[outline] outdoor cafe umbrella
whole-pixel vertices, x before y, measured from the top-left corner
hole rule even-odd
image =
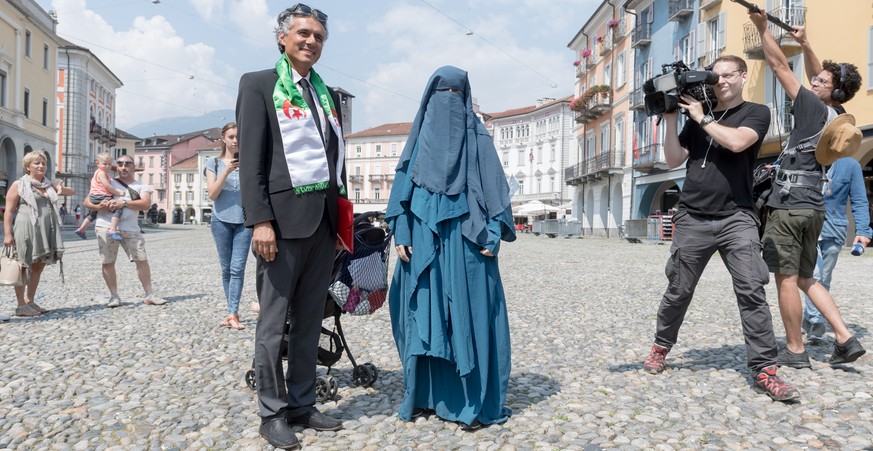
[[[539,201],[531,201],[513,208],[513,216],[537,216],[544,215],[548,213],[556,213],[561,210],[557,207],[546,204]]]

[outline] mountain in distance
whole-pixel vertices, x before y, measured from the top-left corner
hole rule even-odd
[[[197,117],[187,116],[171,117],[163,118],[135,125],[129,129],[121,128],[125,131],[140,138],[146,138],[155,135],[180,134],[184,134],[195,131],[217,127],[223,127],[226,123],[235,121],[235,111],[231,109],[213,111]]]

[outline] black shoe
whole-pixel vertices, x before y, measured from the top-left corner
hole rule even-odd
[[[262,424],[259,429],[260,435],[272,446],[279,449],[292,450],[302,449],[302,447],[290,426],[281,418],[277,418]]]
[[[484,425],[478,420],[474,420],[471,424],[461,423],[460,424],[460,429],[466,432],[473,432],[480,429],[484,427]]]
[[[853,362],[866,353],[866,351],[854,336],[842,344],[835,343],[834,351],[829,360],[828,363],[833,364],[840,364]]]
[[[337,431],[343,428],[341,421],[325,415],[318,411],[315,407],[311,407],[310,410],[303,414],[293,417],[286,417],[288,424],[302,426],[306,428],[311,428],[320,431]]]
[[[808,354],[805,350],[801,353],[793,353],[786,348],[780,350],[777,359],[777,365],[781,367],[790,367],[800,369],[807,368],[811,368],[811,365]]]
[[[425,417],[435,413],[434,410],[430,409],[422,408],[415,408],[412,413],[411,417],[414,421],[417,418],[421,417]]]
[[[808,323],[809,325],[806,330],[807,343],[811,345],[819,345],[824,344],[826,329],[824,323]]]

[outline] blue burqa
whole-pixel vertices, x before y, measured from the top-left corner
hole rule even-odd
[[[399,413],[401,419],[411,421],[414,409],[430,409],[443,419],[470,424],[477,420],[484,424],[503,423],[512,413],[505,403],[510,371],[510,338],[504,292],[498,269],[499,242],[515,240],[508,185],[492,140],[472,108],[472,97],[466,72],[447,65],[439,69],[430,78],[397,168],[385,219],[395,234],[395,244],[412,247],[409,264],[398,259],[389,294],[389,301],[393,333],[403,366],[405,390]],[[483,249],[489,250],[494,257],[481,255]]]

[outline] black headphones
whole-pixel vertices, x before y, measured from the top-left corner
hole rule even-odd
[[[843,89],[847,69],[845,64],[840,64],[840,73],[839,86],[837,83],[833,83],[834,87],[831,94],[831,98],[833,101],[842,103],[846,98],[846,93]]]

